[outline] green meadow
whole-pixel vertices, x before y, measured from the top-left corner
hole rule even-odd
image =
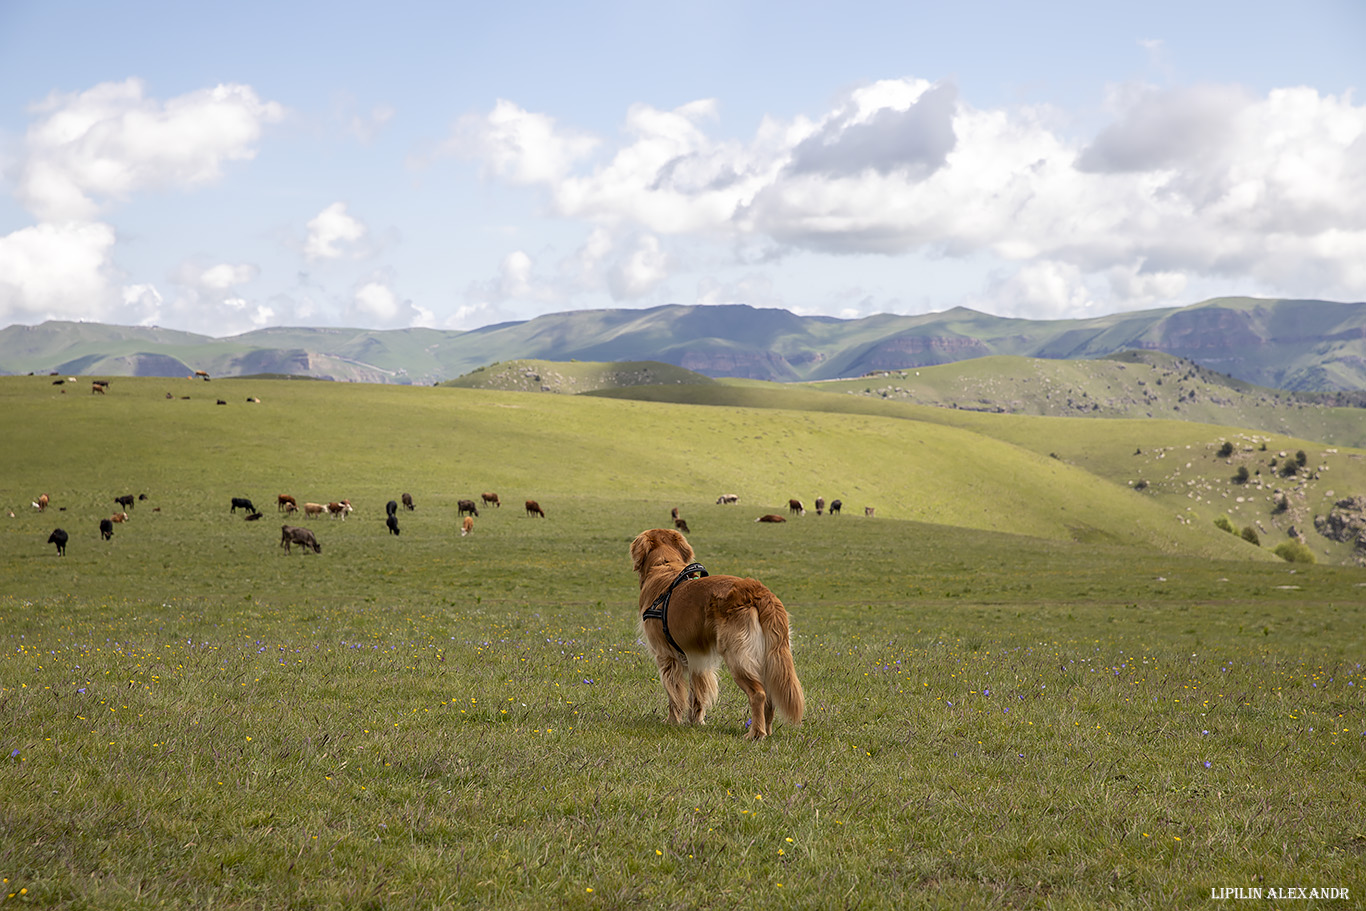
[[[1272,528],[1266,490],[1231,497],[1219,444],[1233,438],[1246,465],[1308,445],[1320,474],[1295,503],[1309,518],[1331,496],[1366,491],[1360,452],[1215,425],[970,414],[812,391],[705,385],[627,398],[271,380],[115,379],[107,396],[40,377],[2,377],[0,398],[0,904],[36,908],[1125,908],[1222,907],[1211,889],[1346,889],[1350,898],[1296,900],[1296,907],[1357,907],[1366,893],[1365,572],[1316,542],[1317,563],[1293,563],[1214,526],[1217,515]],[[709,571],[759,577],[787,604],[808,715],[757,745],[743,741],[747,705],[728,677],[706,728],[670,727],[652,661],[636,640],[637,588],[626,549],[638,531],[667,524],[677,506]],[[282,551],[276,494],[355,505],[348,519],[289,520],[315,530],[322,554]],[[96,529],[121,494],[145,494],[106,543]],[[456,500],[500,494],[461,538]],[[779,526],[754,523],[793,496],[809,510]],[[417,504],[387,533],[383,505],[406,491]],[[229,513],[231,497],[252,498],[263,519]],[[843,499],[843,514],[816,516],[815,497]],[[46,540],[58,525],[71,534],[65,558]],[[527,517],[525,499],[538,499],[547,518]]]

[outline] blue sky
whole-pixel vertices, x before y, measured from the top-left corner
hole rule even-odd
[[[573,309],[737,302],[847,318],[970,307],[999,315],[1049,319],[1182,305],[1221,294],[1366,300],[1366,100],[1361,99],[1366,3],[1338,2],[961,3],[527,3],[505,10],[466,3],[92,3],[0,2],[0,326],[56,318],[174,327],[222,337],[267,325],[466,328]]]

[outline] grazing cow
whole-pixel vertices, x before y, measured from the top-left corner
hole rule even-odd
[[[92,385],[92,394],[106,394],[106,384],[98,382],[94,382]]]
[[[110,519],[113,523],[117,523],[121,524],[127,522],[129,519],[127,512],[122,512],[111,515]]]
[[[49,503],[49,497],[46,493],[40,495],[34,506],[40,512],[45,511]]]
[[[321,548],[311,531],[305,528],[292,526],[285,524],[282,528],[281,546],[286,549],[287,554],[291,553],[291,544],[298,544],[307,552],[310,548],[316,553],[321,553]]]
[[[803,505],[800,500],[794,498],[789,500],[789,510],[790,514],[805,515],[805,510]]]
[[[412,496],[406,492],[401,495],[401,501],[408,511],[413,511],[415,508]]]
[[[254,403],[259,404],[261,400],[257,397],[253,396],[250,396],[245,399],[249,403]]]
[[[395,510],[386,517],[386,526],[391,534],[396,536],[400,534],[400,531]]]
[[[102,519],[99,523],[99,529],[103,540],[107,541],[111,539],[113,535],[113,522],[109,519]]]
[[[47,543],[55,545],[59,556],[64,556],[69,536],[63,529],[57,528],[51,534]]]
[[[322,504],[307,502],[304,505],[304,510],[307,517],[315,517],[320,515],[327,510],[327,506]]]
[[[865,507],[865,517],[874,517],[874,507]]]
[[[459,499],[457,505],[457,515],[461,516],[467,513],[474,516],[478,516],[478,510],[475,503],[471,500],[465,499]]]
[[[287,516],[295,512],[297,512],[298,508],[296,504],[292,502],[284,504],[283,511]]]
[[[767,514],[755,519],[756,523],[782,523],[786,522],[786,518],[784,516],[776,514]]]
[[[200,370],[196,370],[193,376],[201,378],[206,381],[210,381],[210,376],[207,371]]]
[[[334,518],[340,517],[344,521],[347,514],[353,511],[350,501],[345,499],[339,502],[331,502],[327,505],[327,509],[330,515]]]
[[[674,506],[671,510],[671,518],[676,521],[677,521],[679,517],[678,508]]]
[[[282,494],[277,496],[277,511],[286,511],[286,506],[292,506],[297,509],[297,502],[294,496]]]
[[[500,508],[501,504],[498,494],[495,492],[483,492],[481,495],[481,499],[486,506],[491,504],[496,508]]]
[[[472,532],[474,525],[473,518],[467,515],[462,522],[461,535],[462,537],[467,535]]]
[[[398,502],[392,499],[386,503],[386,517],[392,517],[396,516],[398,509]]]
[[[841,511],[842,503],[841,499],[835,499],[830,504],[830,515],[838,514]]]
[[[685,519],[674,517],[674,527],[678,530],[686,534],[690,534],[691,532]]]
[[[134,508],[135,498],[133,495],[124,495],[114,498],[114,502],[123,506],[125,510]]]
[[[526,512],[528,516],[537,515],[543,519],[546,515],[540,506],[537,501],[528,499],[525,503]]]
[[[823,514],[825,502],[823,497],[816,497],[815,504],[816,514],[819,516]]]
[[[250,499],[241,497],[232,497],[231,504],[230,513],[235,513],[237,508],[242,508],[249,513],[257,512],[257,511]]]
[[[722,494],[717,501],[717,505],[727,505],[738,504],[739,495],[733,494]]]
[[[217,405],[227,405],[227,401],[220,399],[219,398],[216,402]]]

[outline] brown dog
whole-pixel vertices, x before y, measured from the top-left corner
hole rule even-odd
[[[745,737],[756,741],[771,733],[775,707],[792,723],[800,723],[804,712],[804,695],[790,651],[788,614],[780,600],[757,580],[724,575],[712,576],[692,561],[695,553],[682,534],[672,529],[652,529],[637,535],[630,548],[635,570],[640,578],[641,635],[654,655],[669,704],[669,721],[705,723],[705,715],[718,696],[716,666],[723,662],[749,700],[752,720]],[[662,617],[656,616],[659,601],[663,601]]]

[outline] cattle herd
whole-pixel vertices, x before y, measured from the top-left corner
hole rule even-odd
[[[294,496],[280,493],[277,497],[277,510],[288,518],[300,513],[307,519],[326,516],[344,521],[354,510],[350,500],[345,498],[325,503],[305,502],[301,507]],[[99,520],[98,529],[102,540],[109,541],[113,538],[115,525],[129,522],[135,502],[148,500],[148,494],[126,494],[112,498],[121,510]],[[281,527],[280,547],[288,554],[296,544],[306,552],[321,553],[322,549],[313,531],[305,527],[284,523]],[[401,532],[398,521],[400,503],[409,512],[416,510],[411,493],[403,492],[399,500],[389,500],[385,506],[385,524],[389,535],[398,536]],[[462,538],[472,533],[475,518],[481,514],[474,499],[458,499],[456,512]],[[230,497],[229,514],[242,510],[247,521],[257,521],[263,516],[249,497]],[[70,534],[61,528],[55,528],[46,542],[55,546],[58,556],[65,556]],[[527,499],[524,504],[527,517],[546,518],[546,512],[536,499]],[[673,526],[684,533],[692,534],[688,524],[675,506],[671,511]],[[801,500],[792,497],[788,503],[789,515],[805,516],[806,510]],[[480,494],[483,506],[501,507],[500,496],[492,491]],[[754,519],[759,523],[785,523],[788,517],[771,512]],[[43,493],[31,505],[39,512],[47,511],[51,498]],[[738,505],[739,496],[729,492],[715,500],[718,505]],[[818,496],[814,502],[817,516],[825,514],[827,501]],[[839,498],[829,502],[829,515],[841,513],[842,503]],[[865,507],[865,516],[873,517],[874,507]],[[154,507],[153,512],[161,512],[160,507]]]

